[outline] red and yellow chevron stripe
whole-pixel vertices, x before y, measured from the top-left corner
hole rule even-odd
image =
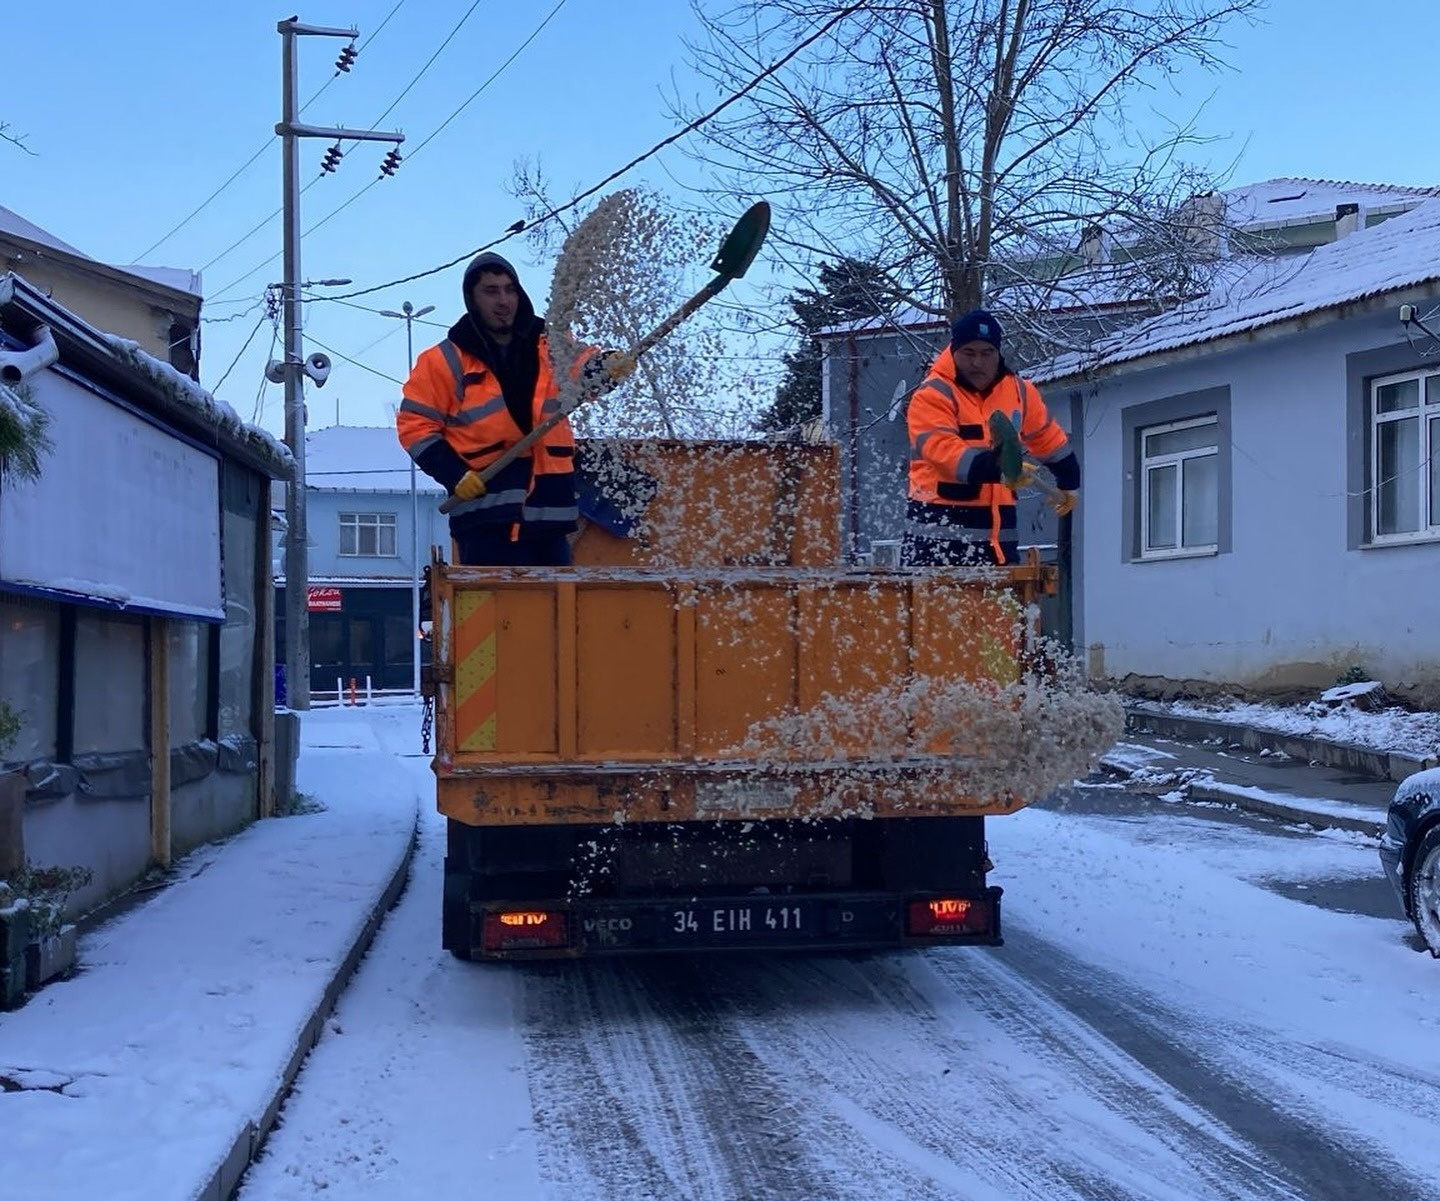
[[[496,722],[497,700],[496,675],[496,606],[494,593],[490,591],[459,590],[456,595],[455,667],[455,735],[457,752],[492,751],[496,749]]]

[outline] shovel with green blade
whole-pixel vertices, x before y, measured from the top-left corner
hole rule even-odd
[[[716,274],[712,280],[624,353],[631,359],[637,359],[664,338],[733,280],[742,277],[753,262],[768,232],[771,215],[769,202],[761,200],[755,203],[741,216],[725,239],[710,266]],[[528,452],[535,443],[569,415],[587,397],[583,391],[564,401],[558,410],[533,427],[530,431],[477,474],[481,482],[486,482],[517,457]],[[440,512],[447,514],[464,501],[452,495],[440,503]]]
[[[1012,420],[1004,412],[996,411],[991,413],[988,420],[992,447],[999,463],[1002,480],[1008,487],[1014,488],[1019,481],[1025,461],[1023,445]],[[1044,495],[1047,502],[1060,502],[1066,497],[1066,493],[1047,478],[1035,473],[1028,484],[1035,487]]]

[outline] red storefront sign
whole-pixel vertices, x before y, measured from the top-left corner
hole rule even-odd
[[[324,586],[309,586],[307,590],[307,607],[309,612],[340,612],[342,608],[342,593],[338,587]]]

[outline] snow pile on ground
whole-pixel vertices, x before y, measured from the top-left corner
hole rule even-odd
[[[1336,709],[1317,703],[1295,707],[1286,707],[1261,703],[1206,703],[1190,701],[1172,701],[1159,706],[1178,717],[1188,716],[1403,754],[1422,760],[1440,753],[1440,712],[1412,712],[1396,707],[1372,713],[1344,705]]]

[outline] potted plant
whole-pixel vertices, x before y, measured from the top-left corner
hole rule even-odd
[[[94,874],[86,867],[37,867],[28,865],[10,879],[11,888],[25,901],[29,914],[29,940],[24,949],[26,988],[32,991],[72,968],[75,961],[77,931],[75,926],[65,922],[65,911],[70,895],[91,882]]]
[[[23,838],[23,809],[26,784],[24,775],[18,771],[7,769],[6,758],[16,741],[21,730],[21,715],[4,701],[0,699],[0,880],[22,867],[25,861]]]
[[[0,700],[0,1010],[15,1003],[24,992],[25,976],[24,952],[30,936],[28,905],[7,882],[10,876],[24,866],[23,829],[24,778],[19,773],[5,771],[5,759],[20,733],[20,716],[6,703]]]
[[[6,880],[0,879],[0,1010],[11,1008],[22,998],[26,986],[26,952],[30,931],[28,905]]]

